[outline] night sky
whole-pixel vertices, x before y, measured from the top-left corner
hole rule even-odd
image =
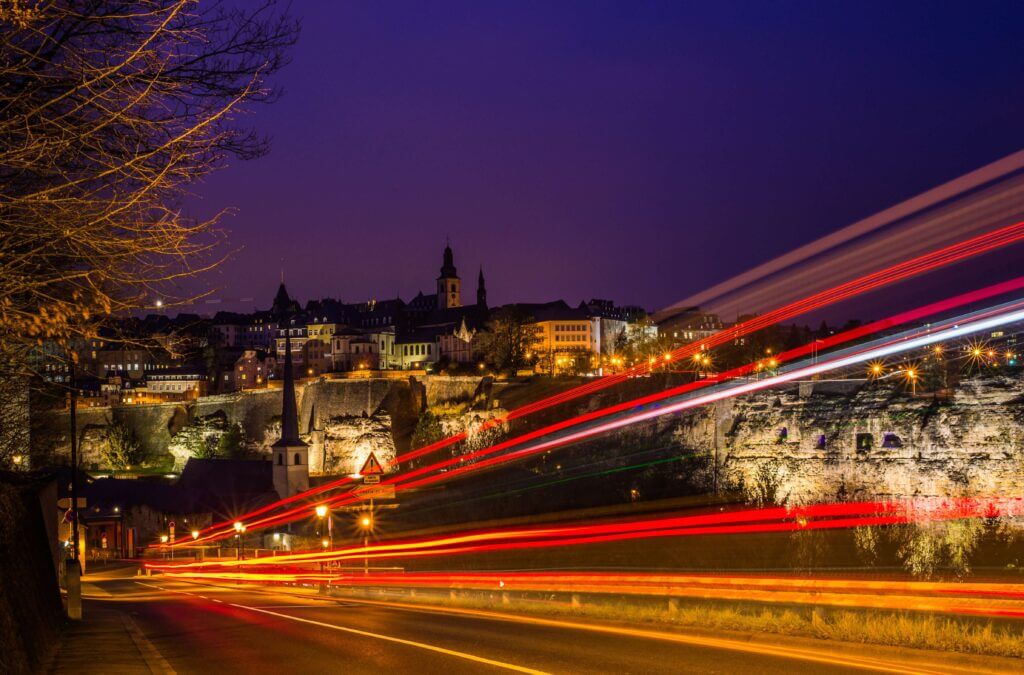
[[[289,290],[301,300],[329,295],[351,302],[432,292],[446,237],[450,237],[467,301],[471,302],[478,264],[485,268],[491,303],[600,297],[657,309],[798,245],[1024,147],[1024,52],[1020,40],[1024,3],[810,3],[390,2],[299,2],[292,7],[304,24],[291,64],[277,77],[285,96],[244,119],[274,137],[271,155],[252,162],[237,161],[202,184],[188,209],[198,216],[229,205],[239,212],[226,222],[237,254],[203,283],[226,302],[202,310],[268,307],[277,285],[282,256]]]

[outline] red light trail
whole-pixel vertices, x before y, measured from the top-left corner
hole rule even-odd
[[[516,459],[600,433],[601,429],[585,431],[579,435],[560,438],[523,450],[482,461],[475,460],[587,422],[750,374],[755,368],[755,364],[748,364],[720,374],[716,377],[694,382],[561,421],[474,452],[445,460],[386,479],[382,484],[395,485],[397,489],[407,489],[450,479],[462,474]],[[911,310],[784,352],[777,357],[780,362],[786,362],[820,349],[833,347],[867,335],[938,313],[1024,288],[1024,276],[966,293]],[[247,529],[257,529],[293,521],[308,515],[308,505],[304,503],[284,512],[246,523]],[[347,478],[289,498],[289,503],[313,493],[318,494],[352,481]],[[226,527],[219,532],[208,532],[195,542],[207,542],[234,536],[234,530]],[[335,506],[354,503],[359,500],[358,495],[346,494],[326,499],[326,505]],[[777,377],[766,379],[753,386],[751,390],[767,387],[778,381]],[[260,515],[280,506],[280,502],[262,508],[248,515]],[[465,464],[446,473],[413,479],[458,465]],[[175,546],[186,546],[193,542],[183,541]]]
[[[201,570],[221,568],[270,567],[369,559],[459,555],[500,551],[571,546],[661,537],[721,535],[802,531],[997,517],[1018,517],[1024,514],[1024,498],[959,498],[877,502],[847,502],[820,504],[792,508],[773,507],[694,515],[652,518],[599,523],[566,524],[534,527],[471,531],[435,537],[393,541],[363,546],[353,546],[327,551],[321,550],[242,560],[224,560],[177,563],[147,563],[146,568],[161,571]]]

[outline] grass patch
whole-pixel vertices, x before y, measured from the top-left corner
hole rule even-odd
[[[859,643],[1018,658],[1024,657],[1024,631],[1008,623],[998,625],[987,619],[942,617],[929,614],[872,610],[835,610],[817,607],[780,607],[678,600],[670,606],[668,600],[608,599],[586,599],[578,606],[545,594],[511,597],[503,602],[500,594],[460,594],[455,598],[428,591],[417,591],[416,596],[400,595],[402,602],[433,604],[565,618],[585,618],[670,627],[775,634]],[[346,593],[344,589],[335,589],[334,594],[374,598],[355,591]],[[386,599],[399,599],[394,595],[386,595]]]

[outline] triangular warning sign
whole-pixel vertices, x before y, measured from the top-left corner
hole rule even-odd
[[[371,452],[364,463],[359,473],[364,476],[369,475],[379,475],[385,473],[383,468],[373,453]]]

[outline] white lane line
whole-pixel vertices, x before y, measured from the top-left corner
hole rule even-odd
[[[324,603],[322,604],[304,604],[266,605],[250,606],[255,609],[324,609],[322,608],[336,605],[333,603]]]
[[[382,640],[414,647],[443,654],[514,671],[539,675],[545,672],[509,663],[490,659],[463,652],[428,644],[356,629],[293,616],[256,607],[230,603],[232,606],[289,620],[308,624],[339,631]]]
[[[371,605],[429,614],[449,614],[533,625],[572,629],[621,636],[642,638],[801,660],[860,669],[915,675],[944,675],[947,671],[928,663],[918,666],[912,663],[904,663],[879,657],[860,657],[835,652],[827,648],[819,649],[772,645],[728,638],[719,638],[680,633],[579,622],[569,620],[551,619],[493,611],[431,605],[417,605],[398,602],[367,600],[353,598],[348,600],[353,604]]]

